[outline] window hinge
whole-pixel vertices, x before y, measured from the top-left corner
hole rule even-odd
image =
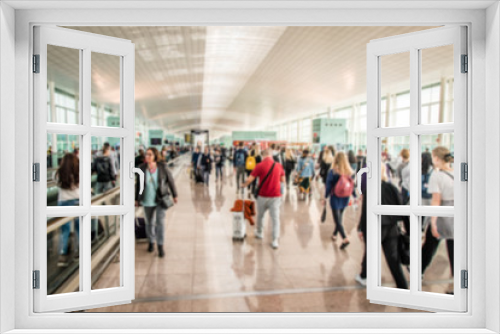
[[[32,180],[36,182],[39,182],[40,180],[40,164],[38,163],[33,163],[33,173]]]
[[[468,56],[466,55],[461,55],[461,73],[468,73]]]
[[[468,164],[466,163],[461,163],[461,181],[468,181]]]
[[[33,278],[32,276],[33,282],[33,286],[32,284],[33,289],[40,289],[40,271],[38,270],[34,270],[33,273]]]
[[[40,55],[36,54],[34,55],[33,56],[33,73],[40,73]]]
[[[463,289],[467,289],[468,287],[468,271],[466,270],[461,270],[461,288]]]

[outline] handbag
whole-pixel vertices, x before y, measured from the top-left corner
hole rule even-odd
[[[323,209],[321,216],[321,223],[324,223],[326,220],[326,213],[327,213],[326,209],[327,205],[325,203],[325,207]]]
[[[161,196],[160,197],[160,193],[159,188],[153,178],[151,176],[151,179],[155,186],[156,190],[156,203],[161,206],[160,207],[164,209],[168,209],[173,206],[174,206],[174,202],[173,200],[168,192],[165,195]]]
[[[275,161],[272,166],[262,181],[256,189],[255,189],[253,194],[255,199],[257,199],[259,195],[259,193],[263,185],[266,181],[268,177],[271,173],[276,163]]]

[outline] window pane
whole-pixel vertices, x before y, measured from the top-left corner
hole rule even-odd
[[[410,282],[409,267],[409,256],[410,242],[408,232],[410,228],[409,216],[394,216],[384,215],[379,217],[380,221],[381,248],[380,259],[381,276],[379,282],[379,286],[396,288],[401,289],[409,289]],[[400,235],[405,237],[404,247],[400,246]]]
[[[80,291],[80,273],[79,269],[80,239],[79,229],[80,217],[54,217],[52,218],[47,218],[47,294],[52,295]]]
[[[410,102],[410,55],[408,51],[404,53],[380,56],[381,86],[381,120],[380,127],[410,126],[410,114],[409,110]],[[405,94],[396,95],[396,102],[394,106],[383,102],[386,97],[400,92],[409,92]],[[397,110],[402,111],[397,115],[393,113]],[[393,115],[396,119],[392,121]],[[387,114],[383,118],[383,113]]]
[[[409,147],[410,141],[409,136],[399,136],[395,137],[385,137],[381,138],[381,150],[382,154],[381,158],[382,164],[382,180],[386,181],[397,188],[396,190],[400,195],[402,205],[407,205],[409,200],[410,178],[410,154]],[[383,202],[381,204],[383,205],[388,204]],[[380,198],[384,198],[383,193]],[[389,203],[393,205],[396,203]]]
[[[80,205],[79,201],[80,197],[79,184],[81,177],[79,161],[80,136],[72,135],[47,133],[47,158],[46,162],[47,170],[47,206],[68,205]]]
[[[70,109],[78,114],[78,102],[75,97],[79,94],[80,50],[57,46],[47,45],[47,75],[49,102],[49,112],[47,116],[47,121],[59,123],[78,124],[79,120],[75,118],[66,118],[66,109]]]
[[[453,45],[447,45],[434,48],[424,49],[421,50],[421,81],[422,89],[421,93],[422,97],[421,100],[422,106],[429,103],[435,103],[437,107],[432,109],[432,116],[429,118],[421,116],[421,124],[432,124],[448,122],[453,122],[453,90],[447,85],[442,86],[442,83],[452,82],[454,75],[454,50]]]
[[[92,290],[117,287],[121,286],[120,278],[121,268],[120,236],[121,216],[112,215],[114,216],[96,216],[91,218],[92,254],[91,266],[92,274]]]
[[[121,96],[120,57],[116,56],[92,52],[91,68],[92,92],[92,102],[97,104],[99,107],[91,109],[92,115],[102,120],[98,125],[99,126],[120,127],[120,111]]]
[[[453,278],[454,258],[454,221],[453,217],[419,217],[422,235],[421,253],[421,257],[422,279],[420,285],[420,290],[429,292],[453,294],[454,286]]]
[[[446,133],[444,134],[424,135],[420,136],[421,162],[421,196],[420,205],[431,205],[432,194],[437,192],[441,193],[441,199],[448,203],[447,205],[453,205],[448,200],[453,201],[454,197],[453,186],[453,171],[454,165],[453,161],[454,143],[454,133]]]
[[[121,203],[120,176],[120,152],[121,142],[120,138],[110,137],[99,137],[91,136],[92,158],[92,164],[91,168],[92,172],[91,184],[92,194],[92,205],[118,205]]]

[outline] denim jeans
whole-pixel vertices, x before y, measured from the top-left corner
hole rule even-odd
[[[150,243],[156,243],[160,246],[164,244],[164,234],[165,218],[166,210],[159,206],[151,207],[145,206],[144,208],[146,228],[146,234],[148,239]]]
[[[258,234],[262,234],[263,226],[263,218],[266,211],[269,210],[270,215],[272,222],[272,234],[273,240],[279,238],[280,234],[280,211],[281,197],[265,197],[259,196],[257,199],[257,220],[256,229]]]
[[[216,166],[216,179],[219,179],[219,176],[222,181],[223,176],[223,167],[224,169],[223,165],[219,166]]]
[[[96,182],[96,185],[95,194],[100,194],[105,192],[113,188],[112,182],[110,181],[106,182]]]
[[[72,223],[71,221],[66,223],[60,227],[59,250],[59,255],[66,255],[68,252],[69,237],[71,228],[70,225]],[[75,235],[74,246],[75,244],[75,250],[79,250],[79,218],[75,218],[73,221],[74,225]],[[74,200],[58,201],[58,206],[75,206],[79,205],[79,199],[72,199]]]

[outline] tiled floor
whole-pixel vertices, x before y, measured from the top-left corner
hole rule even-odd
[[[330,211],[324,224],[320,223],[321,206],[319,202],[321,185],[317,185],[311,200],[298,201],[295,189],[291,189],[285,196],[282,208],[280,249],[274,251],[270,246],[270,224],[266,220],[264,240],[258,240],[253,237],[253,228],[247,229],[248,236],[244,242],[232,242],[232,216],[229,211],[236,197],[235,184],[228,167],[228,177],[222,182],[216,183],[213,178],[209,187],[193,184],[185,171],[178,174],[179,204],[168,211],[166,219],[165,258],[159,258],[156,253],[147,253],[147,243],[139,242],[136,246],[136,298],[132,304],[88,310],[92,312],[406,312],[414,310],[370,304],[366,297],[366,290],[353,279],[359,271],[364,247],[357,235],[356,226],[359,219],[360,210],[351,206],[346,210],[344,221],[351,243],[345,250],[339,250],[340,240],[333,243],[330,237],[334,227]],[[449,272],[445,247],[441,245],[431,267],[425,277],[426,290],[443,292],[448,288]],[[112,263],[96,283],[96,287],[109,286],[110,282],[118,282],[119,263]],[[383,284],[392,284],[392,277],[388,274],[382,277]]]

